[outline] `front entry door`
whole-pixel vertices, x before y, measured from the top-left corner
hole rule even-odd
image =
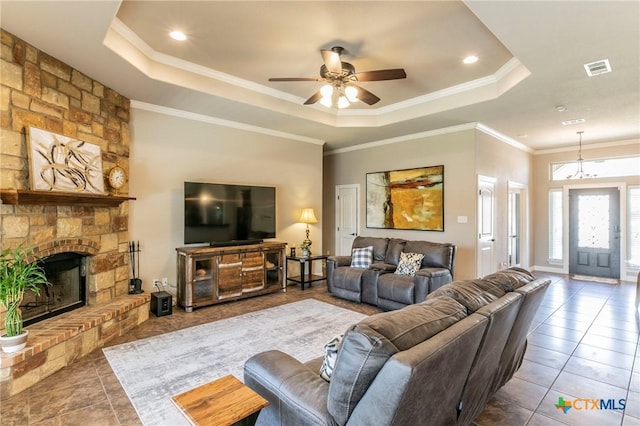
[[[618,188],[591,188],[587,189],[569,189],[569,272],[573,274],[613,278],[620,278],[620,194]]]
[[[350,255],[353,242],[358,233],[358,211],[359,185],[340,185],[336,187],[336,255]]]

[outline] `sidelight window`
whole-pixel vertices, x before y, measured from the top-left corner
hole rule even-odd
[[[636,185],[628,186],[627,206],[628,210],[627,215],[628,219],[627,252],[628,257],[627,261],[628,267],[635,269],[640,269],[640,186]]]
[[[549,234],[548,238],[549,244],[548,259],[550,263],[560,263],[563,259],[563,191],[560,189],[551,189],[549,192]]]

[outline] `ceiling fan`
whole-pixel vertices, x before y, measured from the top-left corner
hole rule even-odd
[[[305,101],[305,105],[313,104],[319,101],[327,107],[336,106],[340,108],[344,108],[359,100],[369,105],[376,103],[381,99],[369,91],[357,85],[357,82],[390,80],[407,78],[403,68],[356,72],[352,64],[342,61],[341,58],[344,48],[339,46],[335,46],[330,49],[322,49],[321,53],[324,64],[320,68],[320,77],[269,78],[269,81],[276,82],[299,81],[317,81],[327,83],[322,88]]]

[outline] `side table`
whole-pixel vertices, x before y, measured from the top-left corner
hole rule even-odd
[[[305,284],[310,284],[317,281],[326,280],[326,272],[323,272],[323,275],[313,275],[313,262],[317,260],[322,260],[326,262],[328,255],[316,255],[314,256],[301,257],[299,256],[286,256],[287,271],[286,272],[286,280],[301,284],[301,289],[305,290]],[[300,275],[291,277],[289,275],[289,262],[297,262],[300,266]],[[323,271],[326,271],[326,263],[325,268]]]
[[[171,397],[174,403],[193,425],[206,426],[254,425],[260,410],[269,405],[268,401],[256,393],[231,374],[178,395]]]

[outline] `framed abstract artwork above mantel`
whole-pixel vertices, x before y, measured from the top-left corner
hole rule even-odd
[[[410,230],[444,231],[444,165],[434,166],[410,169],[367,173],[366,178],[366,224],[367,228]]]
[[[28,147],[30,179],[31,189],[38,191],[54,191],[76,193],[104,194],[104,178],[102,168],[102,158],[100,146],[77,139],[58,134],[34,127],[28,127]]]

